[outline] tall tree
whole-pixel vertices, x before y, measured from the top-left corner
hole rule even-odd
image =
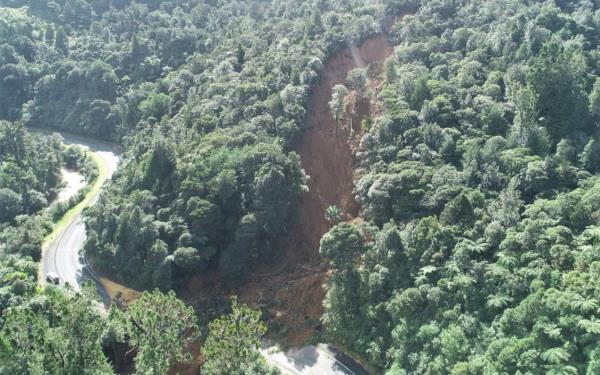
[[[261,314],[245,305],[239,304],[235,296],[232,300],[232,310],[231,314],[218,318],[209,324],[209,333],[203,348],[203,353],[207,359],[202,368],[202,373],[208,375],[217,375],[228,374],[233,375],[258,374],[278,374],[276,370],[270,368],[260,354],[261,337],[266,333],[266,326],[261,320]]]
[[[185,345],[198,335],[199,331],[194,310],[176,297],[173,291],[164,294],[157,290],[151,292],[144,292],[142,296],[130,305],[125,316],[128,330],[131,336],[131,345],[137,349],[138,353],[135,358],[136,372],[143,374],[161,375],[167,373],[173,363],[189,360],[189,354],[184,353]]]
[[[352,117],[355,117],[357,113],[359,100],[363,97],[364,93],[363,90],[367,82],[367,72],[366,68],[357,68],[349,71],[347,78],[347,82],[350,88],[354,93],[353,100],[351,104]],[[354,135],[353,134],[353,118],[350,119],[350,136]]]
[[[332,97],[329,103],[330,110],[332,115],[336,122],[336,137],[340,122],[344,113],[345,106],[344,105],[346,96],[348,92],[344,85],[335,85],[332,90]]]

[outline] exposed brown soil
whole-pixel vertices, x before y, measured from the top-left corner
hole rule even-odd
[[[353,220],[359,215],[360,207],[354,198],[355,151],[360,137],[360,125],[362,120],[376,112],[368,98],[359,98],[353,119],[350,121],[352,110],[348,109],[336,133],[336,122],[330,113],[329,104],[333,86],[345,83],[349,71],[357,67],[369,67],[369,81],[365,93],[378,91],[380,83],[381,62],[394,51],[383,35],[370,38],[360,46],[343,48],[326,62],[324,73],[319,83],[311,92],[308,103],[307,128],[295,148],[302,160],[302,165],[309,178],[308,185],[309,191],[302,196],[299,203],[296,224],[285,247],[283,259],[279,261],[281,270],[274,264],[272,274],[255,274],[247,285],[237,291],[242,301],[253,304],[261,301],[266,303],[275,327],[281,327],[279,335],[288,346],[300,346],[310,338],[318,327],[323,311],[322,302],[326,293],[324,286],[328,272],[327,263],[319,256],[319,243],[322,236],[331,228],[325,217],[325,211],[329,205],[335,205],[342,210],[344,220]],[[349,129],[351,122],[354,129],[352,138]],[[357,93],[350,93],[349,103]]]
[[[140,297],[142,293],[138,291],[124,286],[106,277],[101,276],[100,279],[102,285],[105,289],[107,293],[111,300],[116,302],[120,306],[126,307]]]
[[[237,295],[241,301],[264,311],[271,327],[270,332],[281,344],[292,347],[301,346],[308,341],[319,327],[323,311],[323,300],[326,293],[325,284],[329,271],[327,263],[319,254],[319,241],[331,226],[324,217],[327,206],[335,205],[342,210],[344,220],[356,220],[361,208],[354,198],[354,182],[355,154],[360,136],[360,125],[362,120],[378,112],[367,96],[359,98],[355,112],[348,108],[336,135],[336,123],[329,110],[329,103],[333,86],[345,83],[348,72],[357,67],[369,67],[369,81],[364,92],[374,96],[380,87],[381,62],[394,51],[383,35],[366,40],[360,47],[346,47],[337,52],[326,62],[324,73],[318,85],[314,87],[309,97],[306,130],[294,148],[301,157],[303,168],[309,177],[308,192],[302,195],[298,207],[296,223],[283,247],[283,253],[269,264],[262,264],[256,268],[246,284],[235,290],[224,290],[219,282],[219,275],[215,272],[191,280],[182,296],[188,303],[197,306],[215,305],[215,300],[223,299],[227,295]],[[184,373],[194,373],[201,359],[197,357],[193,368],[177,368]],[[357,93],[350,93],[349,103]],[[354,129],[350,137],[350,122]]]

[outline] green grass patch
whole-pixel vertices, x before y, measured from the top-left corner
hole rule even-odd
[[[104,183],[108,178],[108,167],[104,160],[95,152],[88,151],[88,155],[98,165],[98,175],[82,201],[67,211],[53,226],[52,232],[46,236],[42,244],[42,259],[46,249],[67,227],[85,208],[90,206],[95,198],[99,193]],[[42,270],[42,262],[40,262],[38,276],[38,280],[40,283],[43,279]]]

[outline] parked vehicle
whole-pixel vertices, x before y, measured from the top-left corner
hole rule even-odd
[[[58,285],[60,280],[59,279],[58,275],[53,272],[48,272],[46,275],[46,281],[49,283],[53,284]]]

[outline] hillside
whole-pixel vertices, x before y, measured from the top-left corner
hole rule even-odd
[[[307,1],[283,0],[58,0],[54,1],[0,0],[0,374],[131,373],[276,374],[258,351],[265,337],[286,348],[331,343],[376,374],[594,374],[600,371],[600,294],[598,285],[600,205],[600,4],[596,1],[455,0]],[[118,170],[104,186],[96,204],[83,211],[85,225],[77,236],[84,248],[54,249],[54,257],[77,258],[81,251],[105,281],[140,291],[108,308],[95,303],[94,282],[77,293],[67,287],[47,285],[37,275],[43,239],[87,190],[62,203],[55,202],[67,170],[83,175],[88,186],[98,175],[91,154],[63,144],[60,136],[28,131],[33,128],[77,134],[86,139],[107,141],[123,152]],[[311,369],[298,361],[299,372]]]

